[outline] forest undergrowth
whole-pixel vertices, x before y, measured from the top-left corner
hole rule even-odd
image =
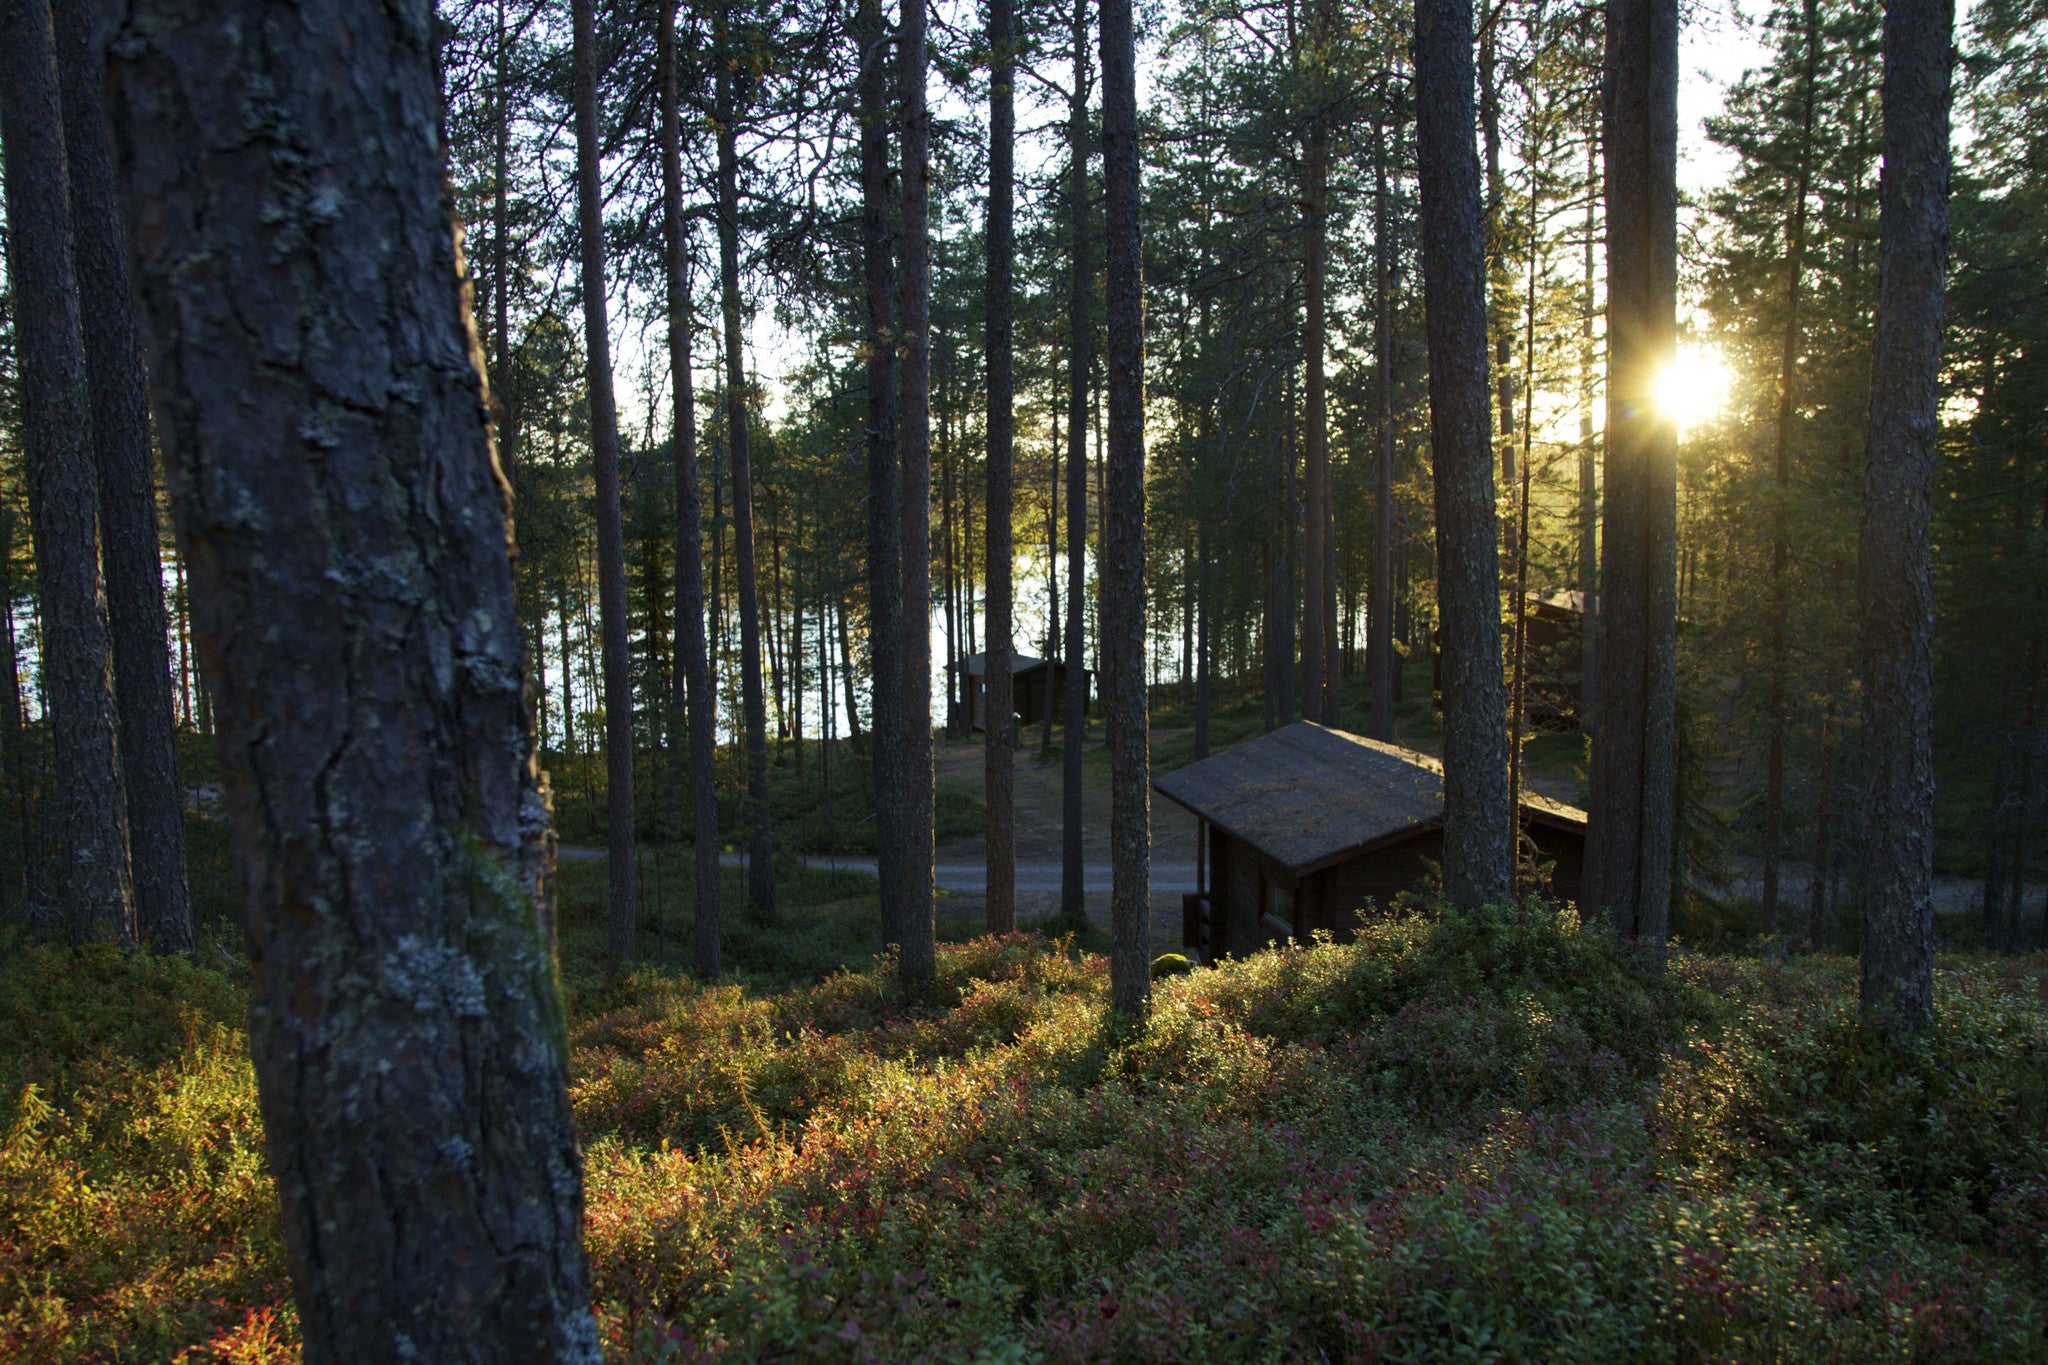
[[[1073,942],[1020,935],[941,945],[936,983],[906,996],[884,961],[797,984],[699,985],[652,968],[608,984],[570,958],[574,1103],[586,1154],[588,1242],[601,1330],[617,1360],[2038,1360],[2048,1335],[2048,959],[1944,955],[1933,1032],[1912,1051],[1886,1051],[1857,1028],[1851,958],[1675,954],[1666,980],[1645,985],[1609,938],[1551,906],[1383,920],[1354,942],[1275,952],[1161,980],[1150,1020],[1130,1029],[1107,1017],[1105,963]],[[0,1359],[266,1362],[296,1358],[296,1335],[242,1023],[244,967],[222,946],[191,961],[14,942],[0,959]],[[802,937],[872,906],[872,900],[785,911],[782,933]],[[595,916],[597,898],[577,896],[565,913]],[[772,951],[765,931],[734,956]]]

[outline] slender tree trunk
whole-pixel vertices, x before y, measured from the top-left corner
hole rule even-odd
[[[768,772],[761,627],[754,529],[754,492],[751,474],[738,259],[738,212],[736,130],[737,105],[733,59],[720,59],[716,74],[718,187],[718,227],[726,380],[726,420],[732,467],[736,588],[740,616],[742,701],[746,771],[749,909],[764,920],[775,915],[776,899],[768,800]],[[719,41],[722,47],[732,42],[730,6],[719,14]]]
[[[637,916],[632,702],[618,468],[618,429],[609,343],[602,215],[603,198],[593,0],[572,0],[578,215],[594,482],[606,754],[609,911],[608,948],[614,972],[632,961]]]
[[[661,150],[667,306],[674,407],[675,545],[675,636],[678,658],[677,681],[687,719],[688,783],[695,893],[693,962],[700,979],[714,980],[721,970],[721,921],[718,818],[715,779],[715,726],[705,625],[701,508],[697,472],[697,438],[692,350],[693,316],[687,257],[687,226],[684,218],[677,41],[677,0],[662,0],[658,37],[661,66]]]
[[[848,741],[858,747],[862,737],[862,728],[858,711],[855,674],[843,584],[835,585],[833,605],[839,652],[841,683],[844,695],[848,727]]]
[[[1840,744],[1839,728],[1834,697],[1835,682],[1832,677],[1823,705],[1820,739],[1820,755],[1812,866],[1808,889],[1807,936],[1809,947],[1817,952],[1828,938],[1828,907],[1826,893],[1832,859],[1833,799]]]
[[[767,624],[768,668],[767,680],[776,718],[778,749],[790,738],[791,724],[787,696],[790,671],[787,618],[783,598],[784,576],[780,519],[781,499],[772,497],[768,500],[770,553],[770,607]]]
[[[1387,133],[1383,113],[1375,121],[1373,145],[1374,283],[1376,392],[1375,493],[1375,539],[1368,614],[1368,649],[1371,656],[1371,738],[1391,742],[1395,733],[1393,710],[1399,656],[1393,647],[1395,420],[1394,401],[1396,257],[1392,198],[1389,191]]]
[[[905,933],[899,967],[906,983],[929,980],[935,971],[934,788],[931,703],[930,404],[930,243],[928,219],[930,183],[927,25],[926,0],[904,0],[900,17],[898,53],[901,178],[901,247],[897,285],[899,346],[898,407],[904,628],[902,685],[905,707],[903,735]]]
[[[1763,882],[1761,911],[1763,931],[1767,936],[1777,933],[1780,869],[1783,840],[1784,774],[1788,724],[1786,690],[1791,474],[1791,435],[1799,343],[1807,210],[1812,150],[1818,37],[1817,0],[1804,0],[1803,13],[1805,55],[1802,67],[1802,129],[1798,147],[1794,199],[1786,230],[1785,321],[1781,340],[1773,461],[1774,484],[1771,519],[1769,670]]]
[[[1054,671],[1051,666],[1063,659],[1061,632],[1062,623],[1058,581],[1060,530],[1061,451],[1063,438],[1056,360],[1052,366],[1055,381],[1051,384],[1048,499],[1046,527],[1047,569],[1047,618],[1046,657],[1048,663],[1042,712],[1040,760],[1050,760],[1055,720],[1052,690]]]
[[[1415,83],[1435,496],[1443,667],[1444,887],[1448,900],[1465,907],[1502,902],[1511,892],[1511,839],[1499,609],[1500,586],[1487,383],[1486,269],[1478,162],[1474,145],[1471,0],[1416,0]]]
[[[1526,726],[1528,657],[1528,577],[1533,469],[1533,423],[1536,317],[1539,258],[1533,241],[1530,248],[1524,305],[1524,367],[1519,488],[1514,510],[1516,530],[1515,580],[1512,595],[1512,691],[1509,703],[1509,815],[1513,854],[1514,888],[1520,893],[1523,858],[1522,815],[1524,774],[1523,753]],[[1540,188],[1532,173],[1529,202],[1532,219],[1540,213]],[[1539,160],[1539,150],[1532,150],[1529,160],[1533,167]]]
[[[489,378],[499,423],[501,463],[510,471],[513,456],[504,403],[510,384],[509,262],[510,48],[505,21],[505,0],[496,0],[493,90],[493,183],[492,298],[495,317],[492,330],[493,366]]]
[[[1106,236],[1107,380],[1108,413],[1105,482],[1105,535],[1102,550],[1102,660],[1104,708],[1111,767],[1112,945],[1110,953],[1112,1006],[1122,1012],[1140,1012],[1149,1001],[1150,927],[1149,725],[1145,667],[1145,592],[1144,379],[1140,170],[1132,0],[1101,0],[1099,11],[1102,62]]]
[[[1939,374],[1948,236],[1949,136],[1953,0],[1888,0],[1884,28],[1884,155],[1880,191],[1880,288],[1875,325],[1859,566],[1864,685],[1864,928],[1860,995],[1866,1020],[1895,1040],[1916,1034],[1931,1021],[1934,938],[1932,906],[1933,808],[1930,525],[1938,422]]]
[[[192,568],[196,631],[217,673],[221,749],[251,952],[250,1043],[307,1360],[592,1361],[600,1359],[583,1256],[581,1176],[565,1080],[549,901],[553,841],[524,688],[511,563],[507,489],[496,463],[445,189],[438,75],[424,8],[363,10],[350,25],[275,23],[261,5],[192,0],[134,8],[114,43],[108,89],[143,332],[181,542]],[[347,70],[358,78],[345,86],[305,80],[305,72]],[[264,90],[268,117],[250,122],[252,90]]]
[[[1578,583],[1581,593],[1581,659],[1578,715],[1581,731],[1590,736],[1595,731],[1598,688],[1597,646],[1599,631],[1598,448],[1594,426],[1596,279],[1596,215],[1599,198],[1598,140],[1589,140],[1582,268],[1582,298],[1579,365],[1578,529],[1579,537]]]
[[[945,733],[949,741],[960,739],[963,734],[959,703],[959,664],[964,654],[960,642],[964,636],[959,605],[961,571],[956,554],[956,528],[953,462],[946,455],[945,424],[941,419],[940,475],[942,602],[945,645]]]
[[[1304,610],[1302,624],[1303,716],[1334,725],[1329,709],[1337,688],[1330,665],[1335,643],[1326,636],[1324,600],[1334,587],[1325,578],[1326,501],[1329,494],[1328,441],[1325,360],[1327,322],[1325,300],[1327,257],[1326,185],[1328,170],[1328,139],[1319,116],[1312,120],[1303,162],[1304,177],[1303,214],[1305,350]]]
[[[877,858],[883,940],[899,949],[905,938],[909,898],[906,891],[905,826],[909,816],[903,779],[904,663],[900,506],[901,488],[897,457],[895,285],[890,210],[888,39],[878,0],[861,0],[855,23],[862,54],[860,74],[863,262],[866,312],[869,628],[871,660],[871,755],[875,789]]]
[[[1513,329],[1500,299],[1511,294],[1512,278],[1508,272],[1505,209],[1505,186],[1500,153],[1499,30],[1509,14],[1505,0],[1490,5],[1481,0],[1478,42],[1478,113],[1485,174],[1484,224],[1483,229],[1487,266],[1488,324],[1493,352],[1493,396],[1498,418],[1502,482],[1512,498],[1518,483],[1515,450],[1514,386],[1511,363]],[[1506,550],[1511,559],[1521,555],[1516,519],[1512,514],[1504,522]]]
[[[1656,378],[1675,352],[1677,0],[1608,0],[1602,126],[1607,192],[1608,281],[1608,369],[1601,616],[1599,731],[1591,762],[1592,795],[1582,905],[1606,917],[1622,937],[1642,945],[1647,966],[1661,971],[1668,929],[1675,821],[1676,431],[1653,397]]]
[[[127,815],[119,760],[107,607],[102,589],[91,406],[72,242],[73,229],[51,12],[41,0],[18,0],[0,11],[0,125],[4,125],[8,243],[28,485],[40,609],[44,699],[54,743],[56,820],[53,842],[69,935],[76,943],[107,934],[129,944],[137,932],[130,874]]]
[[[1199,760],[1209,755],[1214,670],[1211,610],[1210,548],[1207,521],[1204,517],[1198,527],[1194,574],[1196,606],[1193,738],[1194,758]]]
[[[138,937],[160,950],[188,950],[193,942],[181,787],[176,762],[172,689],[149,413],[101,94],[102,61],[90,9],[78,3],[53,8],[69,176],[74,258],[97,473],[99,524],[118,719],[118,750],[125,801]]]
[[[1013,729],[1013,473],[1015,428],[1013,359],[1014,179],[1016,39],[1010,0],[990,0],[989,31],[991,54],[987,317],[987,382],[988,390],[986,495],[987,649],[985,660],[986,924],[991,933],[1007,933],[1015,929],[1015,845]]]
[[[1067,589],[1062,806],[1062,921],[1075,927],[1086,922],[1083,846],[1083,752],[1086,698],[1084,671],[1088,393],[1091,341],[1089,321],[1088,163],[1089,139],[1086,99],[1088,81],[1087,0],[1073,0],[1073,87],[1068,120],[1070,245],[1067,446]]]

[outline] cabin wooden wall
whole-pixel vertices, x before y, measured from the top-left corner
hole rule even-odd
[[[1441,831],[1435,828],[1297,880],[1257,850],[1212,825],[1208,834],[1210,922],[1208,941],[1212,952],[1245,955],[1268,946],[1279,938],[1265,918],[1269,909],[1291,924],[1293,938],[1305,942],[1320,929],[1340,941],[1348,939],[1366,913],[1387,913],[1399,893],[1420,890],[1431,877],[1431,864],[1441,864],[1443,844]],[[1527,827],[1542,859],[1555,864],[1550,892],[1563,900],[1578,898],[1583,868],[1583,835],[1532,824]]]

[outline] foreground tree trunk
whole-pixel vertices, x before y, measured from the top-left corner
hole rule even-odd
[[[175,721],[149,416],[111,158],[102,110],[101,57],[88,6],[64,2],[53,8],[72,214],[74,256],[97,471],[99,524],[118,719],[118,740],[138,936],[159,950],[186,950],[193,944],[181,789],[175,753]]]
[[[1602,119],[1607,208],[1609,324],[1598,729],[1591,765],[1591,799],[1582,907],[1605,916],[1622,937],[1642,945],[1648,964],[1661,970],[1667,938],[1675,820],[1676,430],[1655,401],[1655,381],[1675,352],[1677,60],[1677,0],[1608,0]]]
[[[987,316],[988,390],[986,500],[987,641],[985,658],[986,925],[991,934],[1015,929],[1015,861],[1012,656],[1014,395],[1013,364],[1014,301],[1013,296],[1014,239],[1015,39],[1010,0],[991,0],[989,31],[991,53]]]
[[[876,813],[880,910],[884,944],[900,947],[904,937],[907,817],[903,786],[903,616],[900,509],[901,488],[896,445],[896,353],[893,248],[890,229],[888,38],[878,0],[862,0],[854,24],[862,55],[860,76],[863,261],[866,316],[868,583],[871,668],[871,753]]]
[[[1454,904],[1472,906],[1505,901],[1512,888],[1512,824],[1509,807],[1500,614],[1500,587],[1487,375],[1486,257],[1483,242],[1479,166],[1474,137],[1471,0],[1417,0],[1414,47],[1417,132],[1442,646],[1445,896]]]
[[[1880,288],[1875,327],[1859,564],[1864,688],[1864,932],[1861,951],[1861,1003],[1866,1021],[1893,1038],[1911,1037],[1931,1022],[1934,933],[1931,894],[1934,823],[1932,617],[1930,523],[1939,417],[1939,374],[1948,236],[1949,150],[1953,0],[1889,0],[1884,23],[1884,157],[1880,188]]]
[[[686,253],[676,35],[677,0],[663,0],[658,37],[661,63],[661,152],[669,345],[675,414],[674,461],[676,509],[674,585],[675,639],[680,668],[676,669],[687,727],[689,804],[691,816],[695,895],[693,957],[695,970],[702,980],[716,979],[721,967],[721,921],[718,819],[716,799],[714,717],[705,624],[701,510],[697,473],[695,394],[691,351],[693,324]]]
[[[422,2],[279,23],[266,4],[166,0],[130,6],[112,48],[109,102],[153,391],[200,641],[209,662],[251,954],[250,1043],[308,1361],[598,1361],[582,1247],[581,1175],[565,1087],[562,1003],[555,984],[545,890],[551,845],[523,681],[509,549],[508,491],[495,461],[446,194],[431,9]]]
[[[1087,0],[1074,0],[1072,42],[1073,80],[1068,119],[1070,245],[1067,446],[1066,466],[1067,532],[1066,670],[1063,703],[1061,920],[1076,928],[1086,923],[1083,817],[1083,754],[1087,697],[1084,674],[1087,466],[1088,389],[1090,366],[1088,215],[1088,81]]]
[[[606,761],[609,909],[608,951],[614,972],[633,960],[637,916],[632,706],[618,465],[619,440],[609,341],[604,252],[596,48],[592,0],[572,0],[573,64],[577,158],[578,225],[594,484]]]
[[[126,944],[135,934],[125,801],[116,748],[116,705],[110,674],[110,644],[101,575],[90,404],[72,242],[65,150],[50,9],[42,0],[15,0],[0,10],[0,136],[4,136],[9,261],[19,358],[26,466],[41,624],[42,676],[54,745],[57,814],[52,843],[69,935],[75,943],[108,934]]]
[[[927,7],[924,0],[903,0],[898,41],[901,184],[900,251],[896,314],[899,340],[898,455],[900,460],[903,628],[902,639],[904,842],[905,929],[899,966],[905,982],[928,981],[935,971],[934,782],[931,712],[930,395],[930,118],[927,100]]]
[[[1140,169],[1132,0],[1102,0],[1099,13],[1103,88],[1108,415],[1105,484],[1105,533],[1102,551],[1102,659],[1104,707],[1111,766],[1112,943],[1110,958],[1113,1008],[1130,1014],[1142,1010],[1150,998],[1148,703],[1144,659],[1145,593],[1144,379]]]
[[[750,908],[758,917],[772,917],[776,903],[768,798],[766,714],[754,525],[754,493],[751,473],[738,259],[738,206],[735,128],[737,97],[734,88],[734,57],[720,59],[716,74],[718,195],[717,229],[719,238],[726,380],[726,416],[733,488],[736,592],[740,616],[742,692],[748,819],[748,895]],[[730,9],[720,16],[720,47],[731,43]]]

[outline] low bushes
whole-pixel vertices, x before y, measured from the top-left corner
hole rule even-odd
[[[588,1237],[601,1329],[616,1358],[868,1360],[2035,1359],[2048,1349],[2047,960],[1944,959],[1932,1034],[1903,1053],[1870,1042],[1855,1025],[1853,962],[1676,956],[1663,981],[1639,980],[1610,939],[1549,906],[1510,912],[1389,919],[1355,942],[1271,953],[1161,980],[1150,1019],[1135,1029],[1108,1018],[1102,959],[1020,935],[939,947],[939,980],[906,996],[883,963],[768,995],[648,973],[590,992],[572,1034],[575,1111],[586,1142]],[[97,1019],[3,1074],[18,1105],[9,1131],[59,1135],[58,1143],[8,1141],[0,1202],[0,1356],[268,1360],[288,1353],[291,1331],[234,1012],[233,970],[167,966],[100,954],[85,974]],[[123,1020],[126,971],[192,1010],[186,1033]],[[80,977],[64,953],[42,948],[0,964],[0,1028],[31,975]]]

